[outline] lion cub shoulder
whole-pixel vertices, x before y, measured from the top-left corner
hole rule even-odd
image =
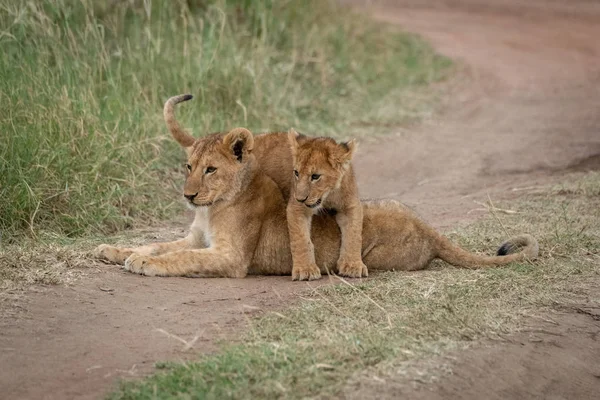
[[[357,146],[355,142],[339,143],[330,138],[310,138],[297,134],[292,128],[288,135],[293,158],[294,173],[287,209],[287,217],[293,263],[292,278],[296,280],[311,280],[320,278],[321,272],[315,261],[314,247],[310,237],[311,217],[318,212],[328,212],[334,215],[341,232],[341,243],[339,256],[337,262],[337,271],[340,275],[350,277],[366,277],[368,273],[367,268],[361,259],[363,210],[359,199],[358,190],[351,162]]]

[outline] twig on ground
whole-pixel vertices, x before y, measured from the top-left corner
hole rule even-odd
[[[483,206],[485,208],[479,208],[471,210],[466,214],[468,214],[474,211],[481,211],[496,212],[500,212],[502,213],[512,215],[517,214],[520,212],[514,210],[498,208],[482,202],[476,201],[474,199],[474,203],[478,204]]]
[[[170,333],[163,329],[159,328],[155,329],[155,330],[184,344],[182,351],[186,351],[192,348],[197,341],[200,337],[203,332],[203,331],[196,334],[196,335],[192,340],[188,341],[176,335]]]

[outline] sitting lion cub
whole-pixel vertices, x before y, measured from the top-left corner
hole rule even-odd
[[[351,161],[356,148],[354,140],[340,144],[330,138],[308,138],[290,129],[289,139],[292,152],[294,169],[294,180],[287,208],[287,217],[293,263],[292,280],[313,280],[321,277],[321,272],[315,261],[314,249],[310,234],[312,216],[324,210],[328,213],[334,215],[341,232],[341,246],[337,265],[338,275],[350,277],[366,277],[369,273],[361,258],[363,214]]]

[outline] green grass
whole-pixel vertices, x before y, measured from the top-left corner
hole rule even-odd
[[[599,295],[585,289],[593,282],[598,282],[600,254],[600,174],[594,173],[559,186],[528,195],[519,202],[494,206],[519,211],[513,215],[495,214],[450,235],[470,249],[490,252],[509,235],[524,232],[532,233],[540,240],[541,256],[539,261],[486,270],[460,270],[438,264],[429,270],[410,273],[393,272],[376,274],[365,283],[346,284],[324,287],[311,292],[296,306],[252,321],[242,344],[225,345],[219,353],[202,357],[199,361],[182,364],[161,363],[159,373],[139,382],[125,382],[109,399],[194,399],[305,398],[310,397],[329,398],[338,394],[362,371],[369,370],[369,376],[383,375],[401,361],[421,359],[466,345],[476,339],[509,333],[519,329],[525,317],[543,316],[548,308],[580,301],[583,295],[588,301],[600,303]]]
[[[196,99],[180,108],[179,117],[197,135],[244,125],[255,131],[287,129],[292,126],[309,134],[346,135],[353,127],[399,121],[428,106],[408,95],[406,103],[397,103],[406,93],[414,93],[445,74],[450,63],[413,35],[395,32],[336,6],[335,2],[318,0],[248,1],[155,0],[151,1],[45,0],[0,0],[0,194],[0,227],[4,243],[17,242],[25,236],[51,239],[110,233],[135,225],[147,224],[181,210],[177,203],[183,154],[165,130],[161,107],[169,96],[190,91]],[[384,119],[375,112],[384,104],[399,104]]]

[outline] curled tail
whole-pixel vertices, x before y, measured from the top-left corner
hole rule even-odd
[[[517,261],[532,260],[538,257],[539,247],[537,240],[532,235],[524,234],[512,238],[501,245],[497,252],[497,256],[483,256],[471,253],[455,245],[444,236],[440,235],[437,244],[437,257],[455,266],[470,269],[475,269],[484,266],[502,265]],[[519,249],[520,251],[514,252]]]
[[[167,126],[173,137],[184,147],[191,147],[195,141],[195,139],[181,127],[175,118],[174,111],[174,106],[179,103],[192,99],[193,95],[188,94],[171,97],[168,99],[164,106],[164,119]]]

